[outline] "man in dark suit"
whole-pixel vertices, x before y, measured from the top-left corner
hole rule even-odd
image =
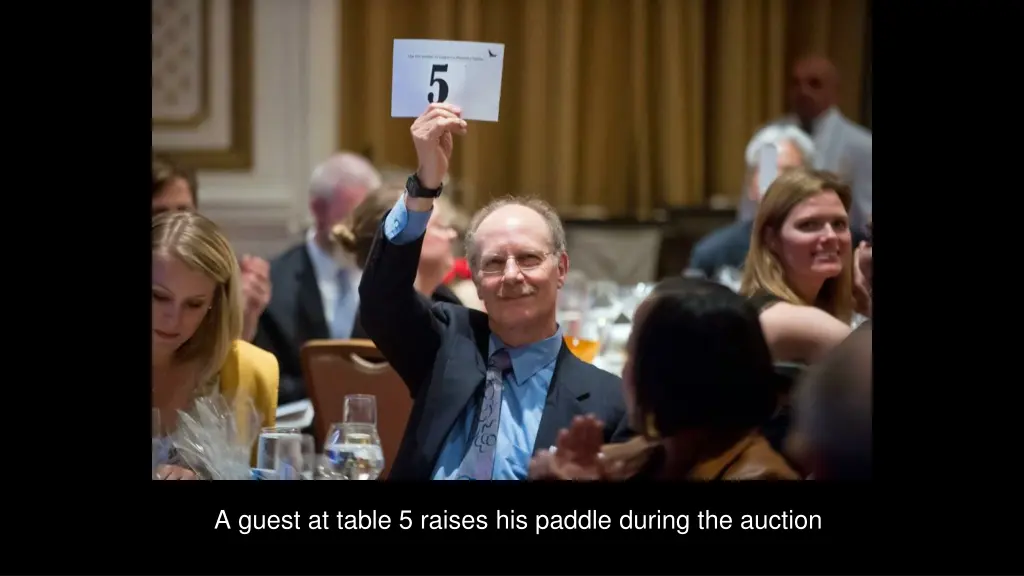
[[[275,354],[280,366],[279,406],[307,398],[301,367],[301,348],[310,339],[351,338],[358,306],[358,288],[361,272],[352,259],[333,249],[330,240],[330,229],[345,218],[365,197],[368,191],[381,186],[381,176],[366,158],[353,153],[343,152],[331,157],[314,170],[310,186],[310,211],[316,225],[307,232],[305,240],[282,253],[270,264],[270,278],[274,289],[268,306],[260,318],[254,344]]]
[[[577,359],[566,347],[555,316],[557,296],[569,266],[563,226],[551,206],[536,200],[507,199],[494,202],[475,215],[467,233],[467,256],[477,288],[489,314],[446,303],[432,303],[413,289],[424,232],[436,197],[440,195],[453,147],[453,133],[464,134],[467,126],[456,106],[434,103],[411,127],[420,167],[406,185],[406,191],[381,223],[362,277],[360,310],[364,327],[408,387],[415,401],[390,479],[525,479],[530,458],[537,451],[554,445],[558,432],[579,415],[593,414],[605,422],[604,441],[620,441],[630,436],[620,379]]]

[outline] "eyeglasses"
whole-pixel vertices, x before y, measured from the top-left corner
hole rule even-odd
[[[540,267],[548,256],[553,254],[550,252],[527,252],[529,253],[511,254],[506,256],[498,255],[494,255],[484,256],[481,268],[481,274],[486,275],[499,275],[504,273],[509,259],[514,259],[517,267],[521,271],[526,272],[534,270]]]

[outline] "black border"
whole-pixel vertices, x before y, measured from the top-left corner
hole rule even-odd
[[[6,140],[17,149],[6,166],[8,227],[27,226],[8,236],[8,326],[14,331],[7,366],[31,362],[27,377],[7,373],[8,404],[39,407],[11,415],[8,427],[25,431],[25,440],[8,445],[9,527],[28,543],[60,540],[59,548],[43,552],[9,551],[8,568],[27,571],[182,572],[200,567],[226,573],[490,573],[873,572],[894,570],[936,573],[992,571],[1014,550],[997,543],[1016,506],[1001,485],[1018,450],[999,440],[1016,438],[1015,382],[996,370],[1018,371],[1012,339],[992,332],[1017,328],[1015,282],[1018,212],[1011,207],[1020,181],[1014,59],[1020,34],[1011,2],[997,15],[991,3],[880,3],[873,7],[878,101],[871,112],[879,121],[879,220],[873,231],[881,249],[875,307],[876,364],[883,383],[875,388],[876,478],[870,485],[792,484],[610,486],[525,484],[495,487],[447,484],[154,483],[133,454],[144,455],[145,411],[148,349],[143,226],[150,206],[143,192],[149,127],[144,112],[147,8],[140,3],[21,4],[10,26],[29,30],[10,39]],[[637,533],[409,532],[310,535],[310,531],[266,532],[247,537],[212,529],[218,513],[356,508],[485,511],[509,507],[525,512],[595,508],[615,514],[624,507],[648,510],[809,509],[828,516],[820,533]],[[32,316],[19,320],[17,312],[30,306]]]

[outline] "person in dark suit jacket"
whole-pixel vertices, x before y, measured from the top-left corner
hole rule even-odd
[[[432,301],[461,304],[459,298],[442,282],[453,265],[452,241],[458,236],[449,221],[449,211],[439,205],[432,213],[428,221],[418,264],[414,287],[419,294],[429,297]],[[331,234],[332,240],[343,250],[352,255],[357,266],[365,268],[373,242],[381,221],[404,192],[404,187],[387,185],[370,193],[345,222],[334,227]],[[357,313],[352,332],[351,338],[371,338],[362,325],[361,316]]]
[[[555,316],[557,295],[568,269],[564,229],[555,211],[542,201],[511,198],[495,201],[475,215],[466,234],[467,254],[479,292],[488,313],[446,303],[433,303],[415,290],[414,284],[425,232],[435,198],[439,196],[453,146],[453,133],[465,133],[466,125],[458,109],[448,104],[433,104],[411,126],[419,167],[406,186],[406,191],[383,220],[374,240],[360,286],[360,309],[365,329],[408,387],[415,402],[389,479],[403,480],[450,479],[525,479],[532,454],[553,444],[559,431],[577,417],[592,413],[607,423],[602,434],[608,442],[630,437],[620,378],[580,361],[567,349]]]
[[[310,186],[310,208],[315,224],[307,233],[304,241],[288,249],[270,264],[270,274],[273,290],[269,304],[260,319],[253,343],[278,357],[281,372],[279,406],[307,398],[301,366],[301,348],[310,339],[351,338],[358,305],[358,287],[361,271],[351,258],[335,253],[330,237],[332,227],[346,218],[370,191],[381,186],[381,176],[367,158],[348,152],[344,152],[331,157],[314,170]]]

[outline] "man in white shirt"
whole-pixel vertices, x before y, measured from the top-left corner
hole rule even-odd
[[[304,241],[287,250],[271,263],[270,275],[274,288],[269,305],[261,317],[254,343],[276,355],[281,369],[279,405],[307,398],[302,375],[300,351],[305,342],[312,339],[344,339],[350,337],[359,305],[358,289],[361,273],[352,260],[333,250],[330,239],[330,229],[346,218],[365,197],[368,192],[381,186],[381,176],[369,160],[355,153],[345,152],[334,155],[315,168],[310,185],[310,212],[315,224],[307,233]]]
[[[845,117],[837,108],[840,78],[835,66],[826,58],[819,56],[805,56],[794,64],[789,90],[790,113],[768,124],[771,125],[793,125],[799,127],[812,137],[815,146],[814,167],[835,173],[852,186],[854,201],[850,216],[853,229],[859,236],[865,232],[872,211],[872,136],[870,131]],[[738,216],[742,220],[752,220],[758,204],[744,188]]]

